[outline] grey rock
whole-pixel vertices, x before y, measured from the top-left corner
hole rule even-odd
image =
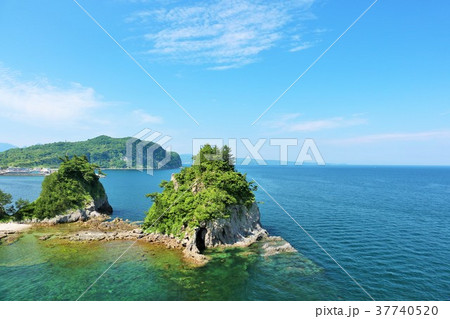
[[[248,246],[255,242],[268,237],[268,232],[260,225],[260,213],[257,204],[253,203],[250,209],[242,205],[235,205],[230,207],[228,211],[230,217],[208,221],[193,231],[191,235],[187,233],[185,238],[181,241],[182,245],[186,247],[184,253],[191,257],[196,254],[201,254],[204,249],[219,246]]]
[[[179,183],[178,182],[175,178],[174,173],[171,175],[171,181],[172,183],[173,181],[174,189],[177,191],[179,187]]]
[[[112,208],[108,202],[107,196],[103,197],[103,198],[91,201],[86,203],[84,207],[80,209],[73,209],[68,211],[64,214],[58,215],[52,218],[48,218],[41,220],[35,219],[35,218],[30,221],[33,223],[57,224],[66,223],[70,223],[80,221],[86,221],[92,218],[99,218],[112,213]]]
[[[264,250],[264,256],[268,256],[275,255],[281,253],[291,253],[296,252],[298,251],[287,242],[280,237],[269,237],[266,242],[262,247]]]

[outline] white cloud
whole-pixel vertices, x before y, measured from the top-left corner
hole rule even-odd
[[[364,144],[377,142],[390,141],[424,141],[438,139],[446,139],[450,138],[450,130],[438,130],[434,131],[428,131],[408,133],[388,133],[368,135],[350,138],[342,139],[330,140],[329,143],[334,144]]]
[[[291,1],[275,0],[268,3],[260,1],[238,0],[216,0],[212,1],[199,1],[194,4],[186,4],[186,2],[178,2],[169,9],[165,8],[141,10],[128,17],[127,22],[135,24],[137,29],[145,33],[144,38],[152,47],[146,52],[156,57],[160,56],[169,57],[178,61],[193,63],[211,64],[211,69],[224,69],[238,67],[255,61],[261,52],[273,47],[278,41],[286,36],[285,26],[289,23],[293,23],[297,25],[306,18],[306,14],[315,0],[301,0]],[[306,49],[307,43],[300,42],[295,44],[298,52],[302,46]]]
[[[50,84],[47,79],[42,78],[32,81],[20,79],[19,73],[14,73],[8,69],[0,68],[0,117],[6,118],[12,120],[27,122],[46,123],[77,120],[82,118],[93,109],[97,108],[104,105],[100,98],[92,88],[83,86],[77,83],[72,83],[67,87],[58,87]]]
[[[289,131],[302,132],[306,132],[319,131],[329,129],[354,126],[365,124],[367,123],[367,120],[362,118],[356,117],[349,118],[339,117],[334,118],[319,120],[297,123],[289,127]]]
[[[304,50],[312,47],[314,43],[306,42],[289,50],[291,52],[296,52]]]
[[[147,113],[143,110],[141,110],[143,109],[133,110],[132,115],[142,124],[159,124],[163,122],[163,120],[161,117],[157,116],[151,115]]]
[[[286,114],[282,114],[282,115],[278,117],[279,121],[279,123],[286,123],[284,122],[296,119],[302,115],[301,113],[288,113]]]
[[[366,124],[368,119],[362,118],[358,115],[354,115],[350,117],[337,117],[317,120],[309,121],[305,121],[299,122],[295,120],[302,115],[298,113],[293,113],[291,114],[285,114],[281,116],[275,121],[269,122],[268,125],[275,128],[281,128],[287,131],[294,132],[312,132],[325,130],[337,128],[348,127]]]

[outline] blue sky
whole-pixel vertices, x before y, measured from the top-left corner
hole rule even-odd
[[[129,136],[147,127],[172,136],[171,147],[181,153],[191,153],[193,138],[247,138],[254,142],[261,138],[313,138],[327,163],[370,164],[421,164],[450,165],[450,23],[448,16],[450,5],[447,1],[379,0],[256,124],[251,125],[269,105],[365,10],[374,2],[359,0],[234,1],[114,0],[78,0],[82,6],[199,122],[198,126],[71,0],[14,1],[2,0],[0,6],[0,141],[20,146],[64,140],[76,141],[104,134],[117,137]],[[267,142],[261,152],[266,158],[278,159],[278,149]],[[291,159],[295,159],[299,148],[292,147]]]

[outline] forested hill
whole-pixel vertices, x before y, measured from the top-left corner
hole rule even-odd
[[[14,148],[0,153],[0,167],[20,167],[27,168],[40,167],[57,168],[61,162],[60,158],[67,156],[79,155],[78,156],[86,155],[88,159],[91,163],[96,164],[103,168],[127,168],[125,157],[126,155],[126,143],[129,138],[113,138],[103,135],[86,141],[72,142],[59,142],[32,146],[24,148]],[[170,152],[171,160],[161,168],[179,168],[182,164],[180,157],[177,152]],[[157,164],[166,157],[166,152],[160,145],[153,153],[153,168],[157,168]],[[149,142],[144,149],[144,157],[143,164],[147,163],[146,155],[147,149],[156,143]],[[136,147],[133,147],[133,167],[135,164],[135,153]],[[136,140],[133,144],[137,144],[141,140]]]

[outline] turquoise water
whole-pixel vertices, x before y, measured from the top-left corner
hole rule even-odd
[[[450,300],[450,167],[366,167],[340,166],[266,167],[251,166],[238,168],[260,183],[376,300]],[[211,251],[212,261],[204,267],[197,268],[185,263],[179,252],[141,243],[135,245],[83,296],[83,300],[368,300],[368,296],[260,189],[256,194],[261,208],[263,226],[273,235],[283,236],[302,254],[288,254],[264,257],[260,246],[256,245],[248,249],[234,249]],[[0,245],[0,300],[74,300],[132,243],[126,242],[90,243],[70,243],[53,240],[39,241],[39,229],[10,245]],[[140,221],[151,203],[144,194],[159,190],[159,180],[170,178],[171,171],[156,171],[154,176],[135,171],[107,171],[107,177],[102,180],[114,209],[114,216]],[[33,199],[39,196],[41,177],[6,177],[0,178],[0,188],[18,197]]]

